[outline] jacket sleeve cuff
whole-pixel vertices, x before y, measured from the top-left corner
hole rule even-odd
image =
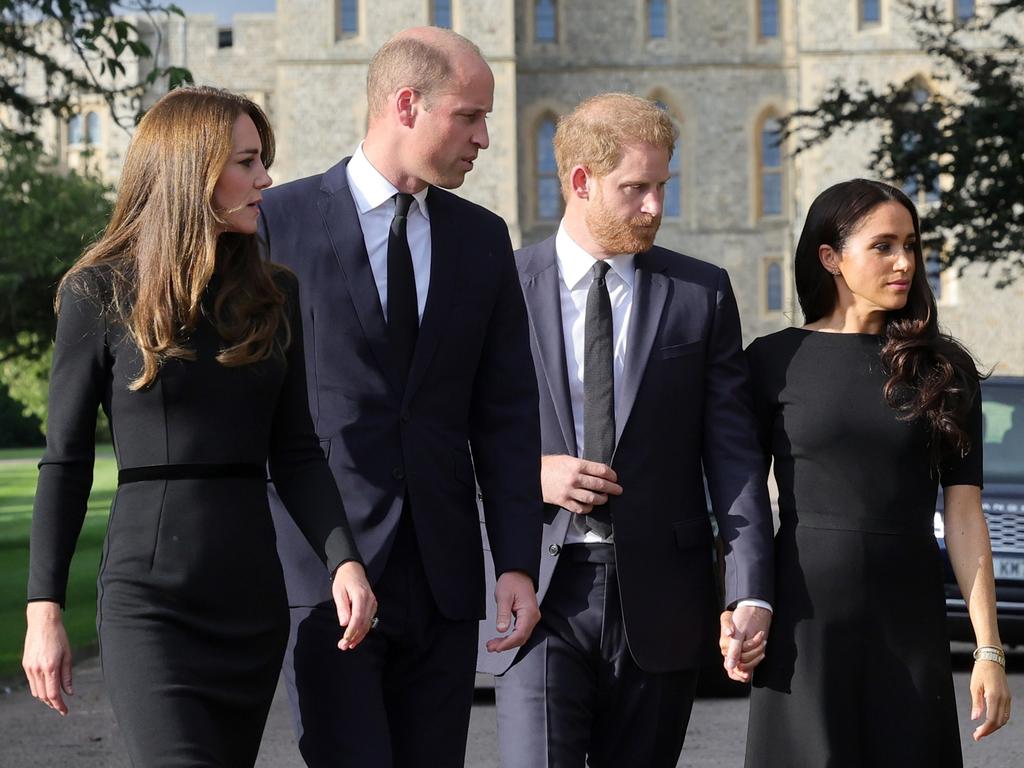
[[[735,607],[751,606],[763,608],[773,613],[772,605],[766,601],[751,598],[749,599],[744,599],[737,601]]]

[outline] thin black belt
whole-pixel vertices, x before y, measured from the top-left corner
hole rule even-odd
[[[615,562],[614,545],[605,543],[575,543],[562,546],[561,557],[572,562],[583,563],[595,563],[606,564]]]
[[[912,514],[905,518],[873,517],[852,517],[803,511],[796,515],[796,526],[800,527],[840,531],[846,531],[892,535],[933,535],[933,526],[931,514],[923,520],[919,515]]]
[[[266,473],[264,467],[256,464],[234,463],[215,464],[174,464],[134,467],[121,469],[118,473],[118,485],[152,480],[175,480],[225,478],[257,478],[266,481]]]

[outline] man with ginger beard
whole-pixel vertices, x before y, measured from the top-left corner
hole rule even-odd
[[[764,464],[758,444],[737,308],[725,270],[653,245],[660,222],[671,154],[677,134],[668,116],[651,101],[624,94],[604,94],[587,100],[560,121],[553,141],[566,210],[556,235],[515,254],[532,330],[531,341],[540,394],[543,493],[546,510],[540,582],[541,620],[523,648],[498,655],[480,652],[478,668],[496,674],[499,744],[503,767],[610,765],[675,766],[681,750],[695,690],[697,671],[716,649],[718,597],[712,563],[713,534],[705,502],[703,470],[726,552],[726,604],[736,606],[734,635],[726,665],[732,677],[744,681],[763,654],[772,597],[772,529]]]

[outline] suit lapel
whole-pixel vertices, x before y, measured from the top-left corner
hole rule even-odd
[[[523,281],[524,296],[530,315],[535,345],[539,352],[540,361],[552,398],[568,455],[578,455],[569,387],[562,321],[559,277],[555,259],[554,237],[539,245],[534,257],[540,271],[533,273]]]
[[[462,253],[462,245],[450,201],[431,187],[428,193],[427,202],[430,222],[431,252],[430,280],[428,295],[404,394],[403,402],[407,403],[420,385],[436,350],[452,308]]]
[[[340,268],[344,274],[347,288],[364,333],[380,368],[397,396],[402,390],[397,370],[391,354],[386,326],[377,288],[370,265],[356,207],[348,186],[345,170],[347,160],[335,166],[325,175],[320,197],[317,203]]]
[[[669,291],[669,280],[652,260],[651,254],[637,254],[634,284],[634,294],[626,356],[621,383],[622,390],[616,422],[616,447],[631,413],[651,352]]]

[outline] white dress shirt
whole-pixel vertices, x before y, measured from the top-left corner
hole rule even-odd
[[[347,180],[356,206],[371,269],[377,289],[385,320],[388,316],[387,297],[387,253],[390,228],[395,211],[394,196],[399,192],[367,159],[360,143],[346,167]],[[426,204],[427,187],[413,195],[414,199],[407,216],[407,238],[412,259],[416,288],[419,320],[422,319],[429,288],[431,260],[431,244],[429,214]]]
[[[592,270],[597,260],[571,239],[564,226],[560,224],[555,241],[557,266],[560,278],[559,285],[564,344],[578,458],[582,456],[584,441],[584,342],[587,296],[593,280]],[[621,380],[624,367],[629,325],[632,307],[635,254],[619,254],[605,260],[611,267],[605,278],[611,304],[613,340],[613,392],[615,405],[616,423],[624,416],[621,411]],[[574,526],[570,526],[566,539],[567,544],[584,542],[611,543],[614,536],[603,539],[591,530],[582,535]]]

